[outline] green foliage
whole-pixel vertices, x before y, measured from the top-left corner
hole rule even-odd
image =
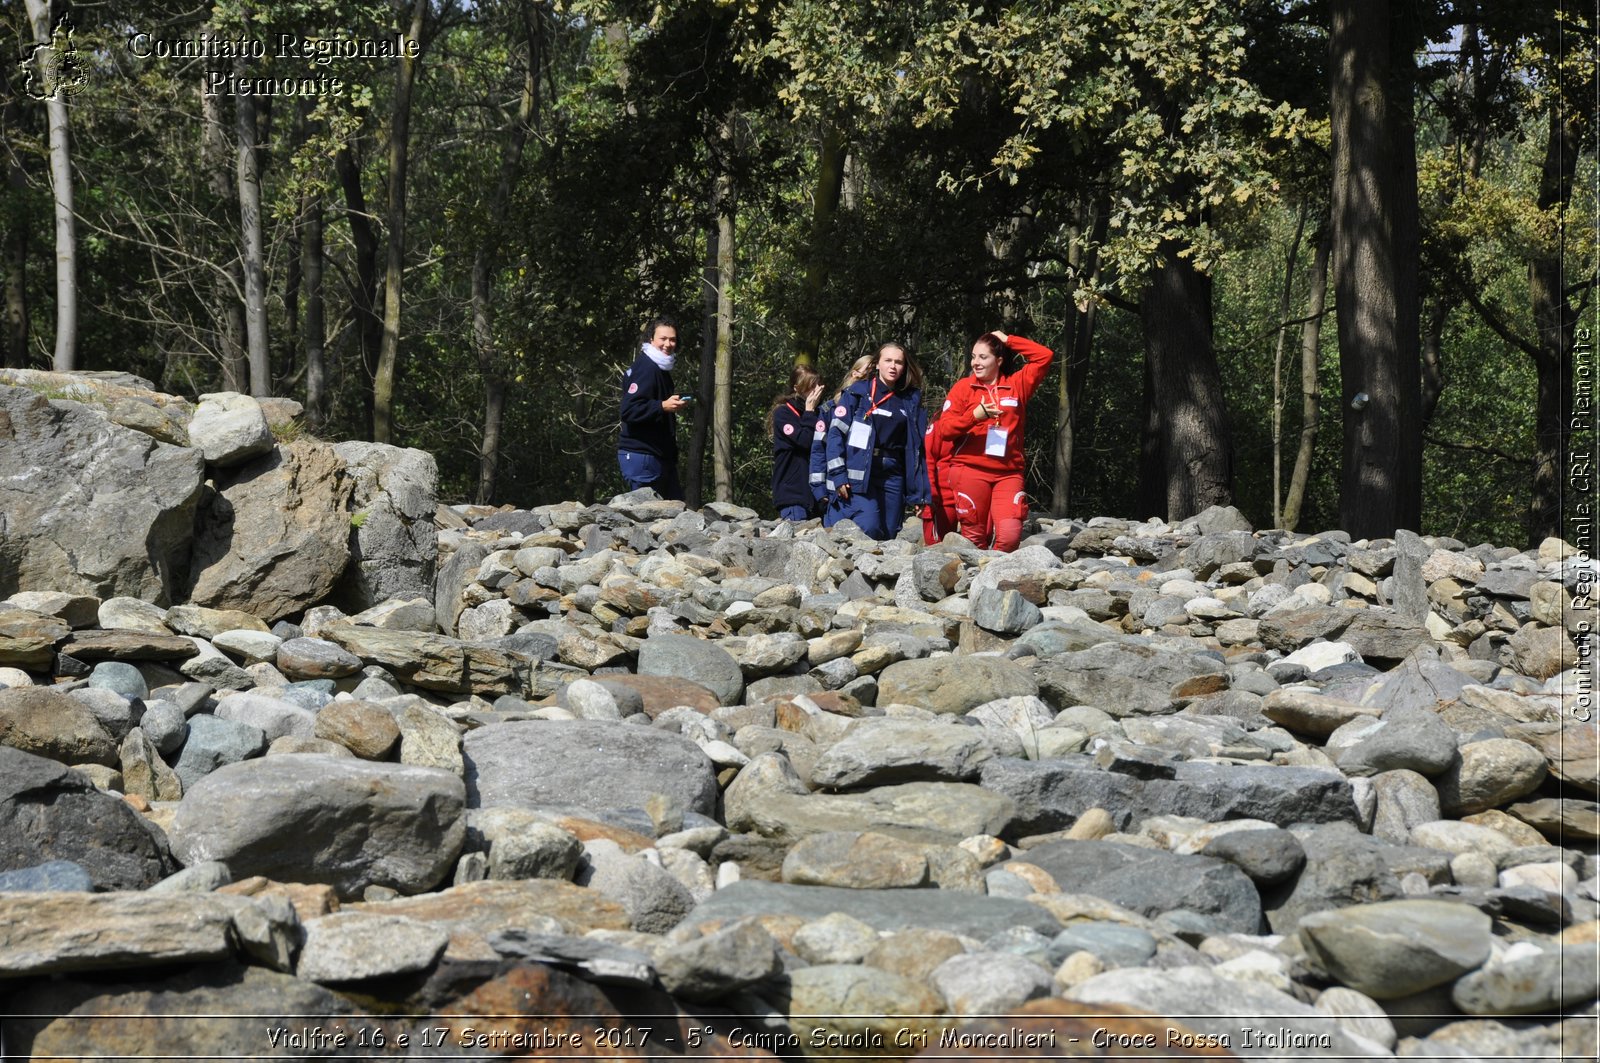
[[[772,451],[765,418],[809,323],[820,322],[819,369],[831,386],[851,361],[890,337],[906,342],[927,372],[930,407],[965,370],[972,337],[998,325],[1064,350],[1084,308],[1099,313],[1075,442],[1070,513],[1136,516],[1144,380],[1138,293],[1158,248],[1174,240],[1215,283],[1215,338],[1233,433],[1238,504],[1258,527],[1272,522],[1272,353],[1286,326],[1282,436],[1285,484],[1299,427],[1299,326],[1279,321],[1286,258],[1302,203],[1311,219],[1288,290],[1291,322],[1304,312],[1313,229],[1327,198],[1326,42],[1319,5],[1243,0],[1004,0],[976,5],[930,0],[871,5],[840,0],[487,0],[433,5],[414,106],[396,441],[434,452],[448,499],[475,494],[487,387],[502,383],[506,397],[497,501],[528,505],[621,490],[614,457],[617,386],[647,316],[673,312],[681,323],[679,388],[698,391],[712,182],[726,172],[736,189],[733,464],[736,501],[768,511]],[[1527,259],[1558,250],[1576,279],[1596,268],[1579,219],[1594,216],[1586,179],[1564,215],[1536,203],[1544,107],[1593,87],[1592,56],[1554,47],[1553,22],[1524,4],[1479,4],[1484,54],[1506,57],[1496,77],[1451,55],[1429,64],[1421,108],[1422,280],[1431,306],[1444,305],[1444,388],[1427,436],[1424,530],[1470,540],[1519,541],[1532,447],[1532,379],[1528,361],[1465,302],[1465,288],[1524,336],[1528,334]],[[217,158],[206,155],[197,64],[128,56],[129,25],[192,36],[205,18],[247,34],[390,34],[404,6],[385,0],[233,0],[197,10],[159,0],[133,14],[75,8],[92,85],[73,102],[85,368],[130,370],[187,395],[218,388],[238,235],[230,139]],[[267,106],[262,137],[272,355],[281,392],[304,394],[306,294],[297,263],[307,210],[322,212],[330,438],[362,435],[370,383],[352,310],[359,265],[335,155],[351,158],[381,247],[393,64],[339,62],[346,94]],[[2,115],[22,180],[0,185],[0,226],[8,247],[21,246],[35,362],[49,327],[49,193],[42,116],[17,102]],[[1323,415],[1301,529],[1331,527],[1338,512],[1338,349],[1331,308],[1321,339]],[[1055,467],[1050,441],[1062,414],[1053,375],[1030,409],[1028,491],[1047,503]],[[842,136],[847,155],[839,207],[814,231],[821,143]],[[475,343],[471,274],[487,255],[492,326],[487,351]],[[504,162],[530,65],[537,94],[521,159],[508,173]],[[291,63],[271,58],[253,74],[290,73]],[[233,105],[224,99],[219,127],[231,139]],[[0,13],[7,32],[20,17],[14,4]]]

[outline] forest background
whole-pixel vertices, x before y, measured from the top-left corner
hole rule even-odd
[[[1236,503],[1256,525],[1387,535],[1397,528],[1517,546],[1574,530],[1573,471],[1594,452],[1596,10],[1587,0],[902,0],[886,4],[821,0],[225,0],[215,3],[3,1],[4,31],[19,61],[0,65],[5,366],[130,371],[186,396],[225,389],[300,398],[310,433],[423,447],[437,456],[446,498],[524,506],[621,490],[614,458],[618,385],[646,318],[665,311],[680,319],[679,387],[700,397],[684,430],[689,501],[732,500],[770,513],[768,411],[797,359],[836,381],[852,359],[896,338],[924,365],[930,410],[965,369],[972,337],[996,326],[1052,345],[1059,363],[1028,413],[1029,490],[1040,513],[1181,518],[1214,503]],[[417,42],[416,57],[314,61],[276,53],[278,35]],[[239,79],[339,77],[342,94],[206,93],[209,71]],[[264,41],[262,58],[141,57],[149,41]]]

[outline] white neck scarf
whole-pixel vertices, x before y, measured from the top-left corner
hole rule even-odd
[[[641,350],[661,369],[668,372],[672,371],[675,365],[675,355],[668,355],[650,343],[644,343]]]

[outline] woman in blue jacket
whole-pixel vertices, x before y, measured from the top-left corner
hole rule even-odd
[[[782,519],[799,522],[810,519],[818,507],[813,497],[809,480],[810,451],[818,420],[817,405],[823,394],[822,378],[809,365],[795,365],[788,389],[775,403],[769,416],[774,452],[772,485],[774,505]]]
[[[825,443],[826,449],[825,485],[838,496],[829,513],[836,520],[850,519],[873,539],[886,540],[895,537],[903,526],[906,507],[930,503],[923,447],[927,423],[921,403],[921,371],[902,346],[890,342],[879,348],[874,376],[846,388],[829,414]]]

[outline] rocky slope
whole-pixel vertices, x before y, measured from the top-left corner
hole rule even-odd
[[[691,511],[644,493],[527,511],[439,510],[433,594],[398,593],[350,615],[326,602],[286,611],[277,590],[224,607],[31,583],[0,604],[0,1007],[8,1055],[246,1055],[573,1054],[621,1059],[698,1055],[1233,1055],[1264,1058],[1595,1057],[1600,794],[1591,676],[1573,638],[1593,630],[1593,562],[1554,540],[1529,553],[1402,534],[1395,542],[1253,531],[1231,510],[1177,525],[1045,520],[1014,556],[767,522],[734,506]]]

